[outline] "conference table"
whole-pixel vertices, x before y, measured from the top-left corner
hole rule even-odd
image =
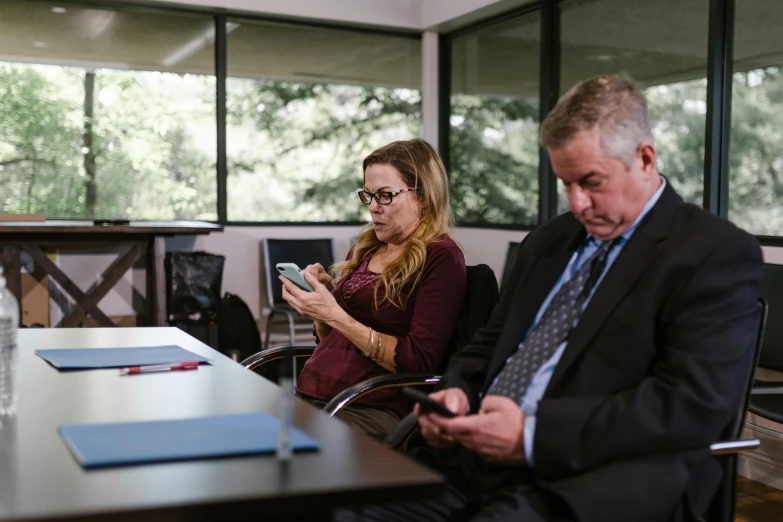
[[[23,329],[19,331],[18,413],[0,427],[0,520],[146,520],[328,520],[333,507],[351,504],[425,498],[440,494],[443,478],[297,398],[293,425],[318,441],[321,448],[315,452],[295,453],[289,464],[281,464],[273,454],[102,468],[85,470],[76,461],[57,432],[58,425],[191,418],[211,415],[264,412],[278,416],[281,388],[175,328],[145,328]],[[37,349],[134,347],[176,345],[211,359],[213,363],[191,370],[120,376],[117,369],[60,371],[33,353]]]

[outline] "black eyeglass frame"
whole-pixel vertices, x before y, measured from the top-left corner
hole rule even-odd
[[[373,199],[380,205],[387,205],[391,203],[396,195],[397,195],[417,190],[413,187],[409,187],[406,189],[402,189],[395,191],[379,191],[375,194],[363,189],[356,192],[361,202],[366,205],[370,205]],[[388,197],[388,201],[382,202],[381,200],[381,196]],[[365,195],[367,199],[365,201]]]

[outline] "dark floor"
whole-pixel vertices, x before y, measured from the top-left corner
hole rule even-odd
[[[737,498],[735,522],[778,522],[783,521],[783,491],[775,489],[765,485],[739,476],[737,487]]]

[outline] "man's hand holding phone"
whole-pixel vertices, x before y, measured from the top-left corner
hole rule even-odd
[[[524,432],[526,417],[519,405],[509,398],[496,395],[487,395],[482,399],[479,411],[472,415],[465,415],[469,402],[464,392],[458,388],[449,388],[430,395],[431,398],[445,405],[452,411],[462,413],[450,419],[433,413],[423,413],[418,404],[414,410],[418,418],[422,435],[431,446],[441,448],[457,444],[476,453],[489,462],[501,462],[509,465],[526,463]]]
[[[453,437],[448,435],[446,426],[450,423],[451,419],[435,413],[426,412],[419,402],[413,410],[420,424],[422,436],[431,446],[441,448],[451,446],[456,443]],[[469,402],[466,393],[459,388],[449,388],[429,394],[429,399],[441,404],[456,417],[465,416],[468,410]]]

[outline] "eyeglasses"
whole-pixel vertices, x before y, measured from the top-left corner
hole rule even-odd
[[[363,204],[368,205],[372,202],[373,198],[380,205],[387,205],[391,203],[394,196],[404,193],[414,191],[415,188],[408,187],[410,188],[393,191],[380,191],[376,193],[372,193],[366,190],[361,190],[356,193]]]

